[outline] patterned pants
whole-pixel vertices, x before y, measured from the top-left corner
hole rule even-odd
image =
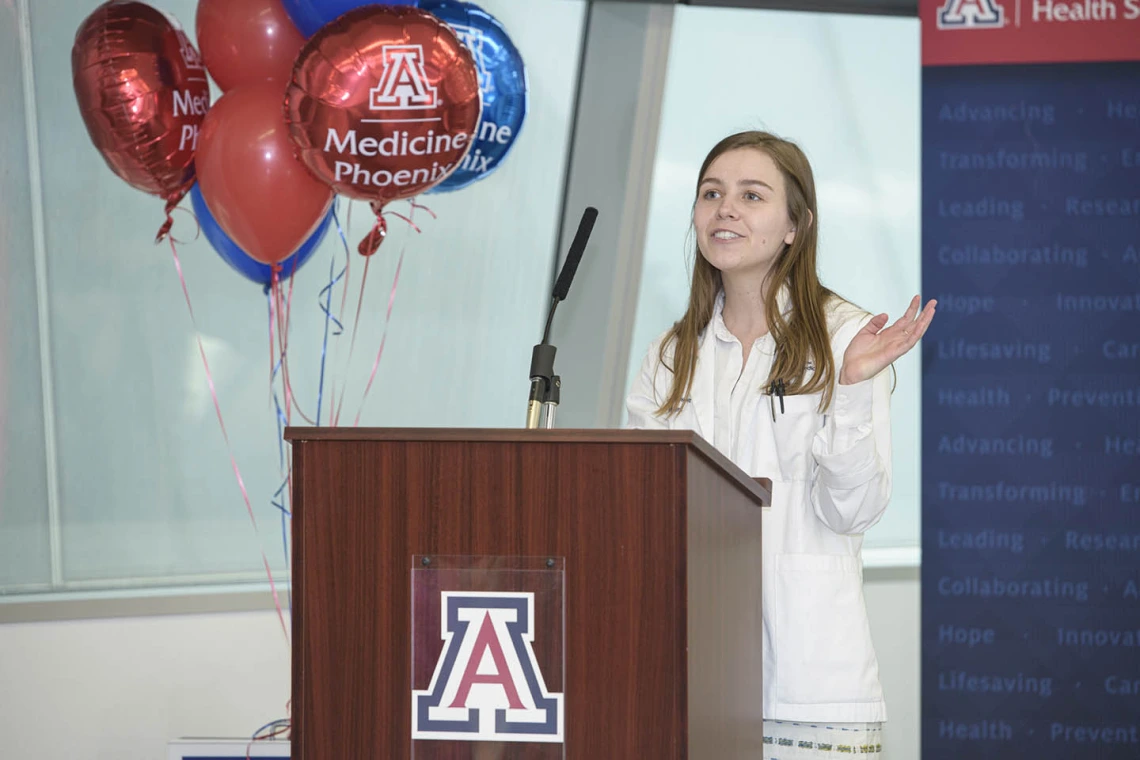
[[[841,758],[856,757],[866,760],[879,760],[882,756],[882,723],[842,723],[818,724],[765,720],[763,760],[837,760]]]

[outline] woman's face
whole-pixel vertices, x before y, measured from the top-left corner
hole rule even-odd
[[[782,249],[794,239],[795,229],[789,217],[784,177],[772,159],[759,149],[742,148],[725,152],[712,162],[700,183],[693,218],[700,251],[706,260],[723,274],[734,276],[754,273],[765,276]]]

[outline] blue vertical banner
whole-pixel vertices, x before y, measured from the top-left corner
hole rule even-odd
[[[1140,758],[1140,0],[921,0],[923,47],[922,133],[923,293],[939,300],[938,314],[923,343],[922,442],[922,728],[923,760],[979,758]]]

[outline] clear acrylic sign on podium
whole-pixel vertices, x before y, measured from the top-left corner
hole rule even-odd
[[[564,559],[549,557],[447,556],[413,556],[411,628],[412,700],[411,757],[415,760],[561,760],[565,757]]]

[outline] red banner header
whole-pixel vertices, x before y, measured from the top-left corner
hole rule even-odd
[[[1015,64],[1140,60],[1140,0],[919,0],[922,31],[922,63],[926,65]]]

